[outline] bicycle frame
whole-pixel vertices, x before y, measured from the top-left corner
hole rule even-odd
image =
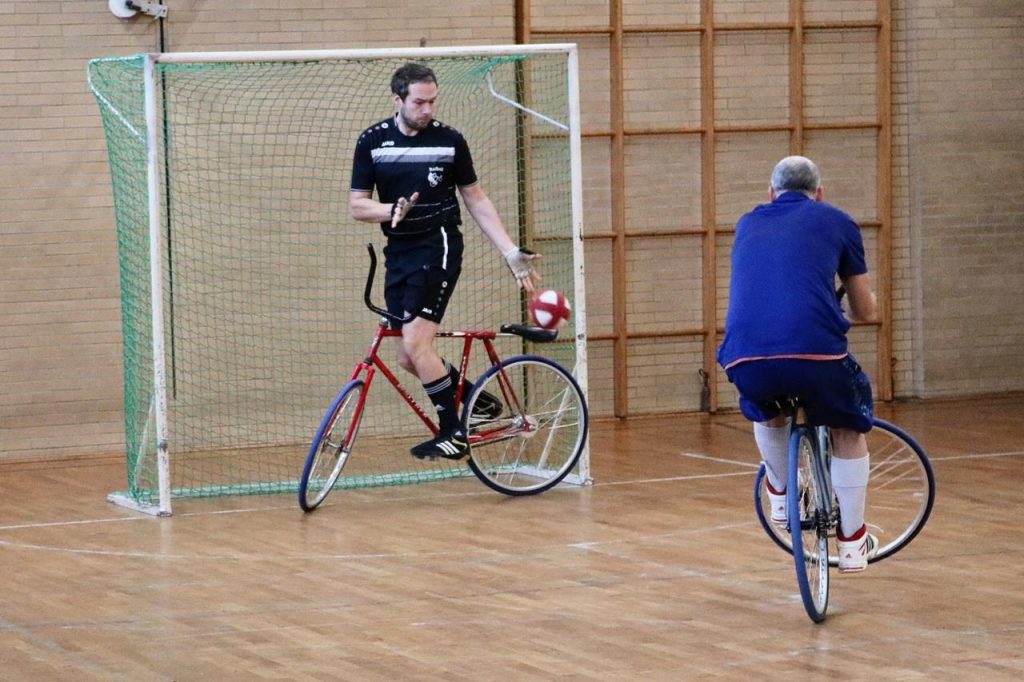
[[[356,364],[350,376],[349,381],[362,377],[364,388],[357,404],[357,413],[362,413],[375,374],[380,371],[406,403],[434,435],[439,427],[407,389],[378,353],[384,338],[401,338],[401,331],[389,328],[387,318],[381,317],[363,360]],[[480,341],[491,365],[496,366],[502,362],[494,346],[494,340],[499,336],[498,332],[486,330],[473,331],[446,331],[435,334],[439,338],[463,338],[459,374],[460,380],[455,388],[455,400],[457,408],[462,405],[463,381],[466,377],[474,341]],[[521,402],[508,377],[502,368],[499,372],[499,382],[505,403],[517,410],[521,410]],[[524,430],[529,430],[529,424],[524,424],[514,428],[508,426],[470,435],[470,444],[497,439],[503,432],[513,430],[520,433]],[[512,336],[512,334],[499,334],[503,336]]]
[[[814,426],[817,447],[815,455],[815,465],[821,490],[820,509],[828,514],[823,520],[828,524],[828,530],[833,534],[839,523],[839,510],[834,493],[831,475],[831,460],[833,456],[833,450],[831,429],[826,426]]]
[[[557,331],[519,324],[503,324],[498,331],[444,331],[433,336],[463,340],[454,398],[469,444],[486,446],[468,457],[468,467],[487,487],[510,496],[534,495],[557,485],[573,470],[585,448],[588,416],[584,394],[571,373],[555,361],[526,352],[502,358],[495,348],[495,338],[515,336],[526,342],[543,343],[557,339]],[[323,418],[310,447],[299,482],[299,506],[308,513],[319,506],[334,485],[351,452],[367,402],[367,395],[380,371],[431,434],[437,434],[440,427],[410,393],[379,354],[384,338],[402,338],[402,331],[390,329],[391,321],[403,324],[412,320],[412,313],[397,316],[373,303],[371,296],[377,261],[372,243],[367,245],[370,262],[363,298],[367,308],[381,316],[364,357],[358,362]],[[490,364],[470,390],[465,388],[473,345],[479,340]],[[538,433],[545,433],[544,440],[531,441]],[[562,431],[566,412],[572,415]]]

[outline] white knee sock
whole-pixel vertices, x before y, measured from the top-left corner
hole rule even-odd
[[[774,490],[781,492],[785,490],[786,484],[786,478],[788,443],[790,431],[790,422],[781,427],[770,427],[758,422],[754,422],[754,437],[763,461],[766,465],[768,480]]]
[[[841,459],[834,456],[831,461],[831,473],[833,485],[840,509],[841,521],[841,532],[844,537],[850,537],[858,531],[864,523],[867,485],[870,473],[869,456],[855,459]]]

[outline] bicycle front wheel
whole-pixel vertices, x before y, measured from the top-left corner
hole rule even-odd
[[[350,454],[358,433],[361,416],[362,397],[365,386],[363,380],[355,380],[347,383],[341,390],[327,411],[312,441],[304,466],[298,488],[299,506],[306,512],[312,511],[326,498],[337,480]]]
[[[549,489],[564,479],[577,463],[585,446],[588,427],[588,410],[581,389],[570,373],[557,363],[538,356],[525,355],[508,358],[490,368],[477,382],[464,404],[463,419],[471,444],[470,469],[490,488],[508,495],[536,494]],[[497,398],[501,404],[494,407],[493,398]]]
[[[799,590],[807,614],[815,623],[824,621],[828,604],[829,584],[828,527],[831,513],[825,490],[823,466],[815,445],[815,431],[810,427],[796,427],[790,435],[787,476],[787,510],[794,562]]]

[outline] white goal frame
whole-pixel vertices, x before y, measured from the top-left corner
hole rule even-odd
[[[567,61],[567,83],[568,123],[563,125],[504,96],[490,88],[491,96],[532,116],[568,130],[571,170],[571,214],[576,362],[573,373],[583,392],[587,396],[586,295],[584,277],[581,130],[579,95],[579,66],[577,46],[571,43],[556,44],[338,50],[241,51],[153,53],[141,55],[144,59],[145,132],[136,131],[124,118],[120,119],[135,134],[145,138],[148,206],[154,390],[150,412],[151,425],[155,434],[158,483],[158,504],[154,506],[140,503],[126,494],[114,493],[108,496],[109,502],[155,516],[170,516],[172,511],[167,372],[165,364],[164,287],[161,268],[164,258],[162,242],[159,145],[159,121],[156,64],[189,64],[227,62],[308,61],[387,58],[411,60],[444,57],[507,56],[541,54],[565,54]],[[565,479],[569,483],[586,484],[590,483],[589,442],[585,446],[575,473]]]

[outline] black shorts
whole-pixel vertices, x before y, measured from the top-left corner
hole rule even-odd
[[[443,228],[438,231],[422,237],[390,238],[384,249],[386,273],[384,295],[388,312],[401,318],[408,312],[440,324],[460,274],[463,251],[463,237],[457,228]],[[399,330],[402,324],[392,320],[391,327]]]

